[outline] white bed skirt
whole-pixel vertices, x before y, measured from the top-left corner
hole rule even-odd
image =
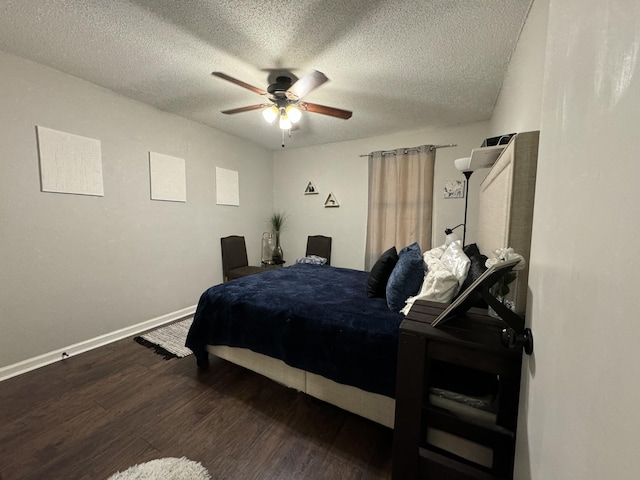
[[[338,383],[320,376],[288,365],[283,361],[242,348],[217,345],[208,345],[207,349],[209,353],[260,374],[288,387],[304,393],[390,428],[394,427],[395,407],[395,400],[386,396],[365,391],[355,387]],[[428,443],[485,466],[490,466],[492,462],[492,453],[491,449],[436,429],[430,429],[427,438]],[[488,421],[495,420],[495,415],[432,395],[430,395],[430,402],[434,405]]]
[[[386,396],[361,390],[355,387],[338,383],[320,376],[288,365],[283,361],[254,352],[248,349],[224,346],[211,346],[206,347],[211,354],[256,372],[286,386],[297,390],[393,429],[395,409],[395,400]]]

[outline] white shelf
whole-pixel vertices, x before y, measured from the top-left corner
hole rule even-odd
[[[307,195],[312,195],[317,194],[319,193],[317,188],[315,186],[312,181],[309,181],[305,189],[304,194]]]
[[[328,208],[329,207],[338,207],[340,206],[334,194],[331,192],[328,196],[324,203],[324,206]]]
[[[495,145],[497,146],[483,147],[472,149],[471,155],[470,157],[460,158],[455,160],[455,166],[458,171],[473,171],[484,168],[490,168],[496,161],[504,149],[508,145]]]

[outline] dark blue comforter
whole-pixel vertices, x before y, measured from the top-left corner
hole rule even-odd
[[[297,264],[292,266],[268,271],[211,287],[202,294],[185,345],[199,355],[204,352],[207,344],[242,347],[282,360],[291,366],[315,373],[338,382],[392,397],[395,391],[396,362],[399,325],[403,316],[388,309],[385,298],[368,298],[366,292],[367,272],[321,265]]]

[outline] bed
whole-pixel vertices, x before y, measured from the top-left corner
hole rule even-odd
[[[186,344],[195,353],[199,366],[205,366],[211,354],[252,370],[285,385],[391,428],[394,423],[395,362],[397,351],[398,328],[403,316],[390,310],[383,298],[367,298],[366,291],[368,273],[324,265],[299,264],[258,274],[211,287],[201,297]],[[478,230],[477,242],[481,252],[488,255],[496,248],[511,246],[528,260],[537,153],[538,131],[515,135],[482,184],[479,203],[480,221],[486,224]],[[518,279],[519,307],[523,307],[526,296],[526,272],[521,272]],[[460,403],[457,408],[468,409],[472,407]],[[433,402],[439,402],[438,393],[434,392]],[[487,416],[479,409],[474,409],[481,416]],[[296,285],[296,294],[289,288]]]
[[[302,263],[239,279],[209,288],[201,297],[186,344],[196,355],[199,365],[204,366],[209,353],[249,368],[274,380],[388,426],[393,426],[393,415],[398,328],[404,316],[389,309],[385,298],[367,298],[368,272],[322,265]]]

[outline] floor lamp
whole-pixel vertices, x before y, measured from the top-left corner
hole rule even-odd
[[[473,172],[472,170],[464,170],[463,173],[466,179],[465,194],[464,220],[463,223],[463,234],[462,243],[463,247],[465,246],[467,226],[468,199],[469,195],[469,179]]]
[[[473,170],[469,168],[469,158],[456,159],[455,165],[457,169],[462,171],[466,179],[465,192],[464,196],[465,200],[464,213],[464,222],[454,227],[445,229],[446,241],[446,245],[456,240],[460,238],[452,231],[461,226],[463,227],[462,246],[464,247],[466,243],[467,220],[469,189],[469,180],[473,172]]]
[[[466,180],[465,185],[465,194],[464,219],[463,223],[445,231],[448,236],[456,227],[463,226],[462,246],[466,246],[467,220],[469,193],[469,184],[470,178],[474,171],[479,168],[486,168],[491,166],[495,159],[488,165],[484,161],[482,165],[473,161],[473,151],[472,153],[472,157],[468,157],[456,159],[454,163],[457,170],[461,171],[465,177]]]
[[[489,147],[483,147],[472,150],[470,157],[459,158],[454,161],[455,168],[463,173],[466,179],[465,192],[464,223],[450,229],[445,229],[445,234],[451,235],[453,230],[463,225],[463,230],[462,245],[465,246],[466,239],[467,225],[468,202],[469,196],[469,184],[470,178],[474,171],[483,168],[490,168],[495,162],[502,152],[506,145],[496,145]]]

